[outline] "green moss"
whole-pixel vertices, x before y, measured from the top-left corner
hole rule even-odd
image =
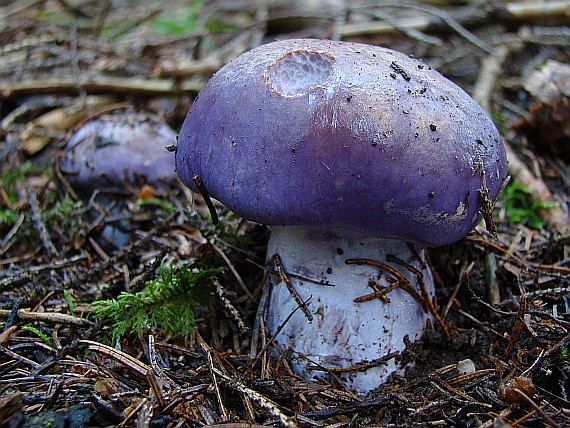
[[[517,182],[511,182],[505,189],[501,195],[502,206],[505,211],[507,220],[512,224],[524,224],[533,229],[539,229],[545,225],[539,214],[539,210],[552,208],[558,206],[557,202],[549,203],[545,203],[533,200],[531,191],[523,185]]]
[[[152,20],[152,25],[153,31],[159,34],[174,36],[180,36],[194,34],[204,31],[211,33],[216,33],[232,31],[236,31],[239,27],[233,23],[223,20],[219,20],[212,17],[204,19],[200,16],[205,2],[204,0],[193,0],[183,11],[171,10],[165,10],[158,16]]]
[[[197,31],[199,27],[199,13],[203,6],[205,0],[194,0],[186,8],[181,17],[179,11],[169,10],[165,10],[157,17],[152,22],[152,28],[157,34],[174,35],[178,35],[191,34]]]
[[[72,230],[79,225],[81,217],[77,216],[77,212],[82,206],[82,201],[75,201],[67,195],[61,200],[56,201],[53,207],[47,209],[42,212],[42,219],[46,224],[47,226],[51,226],[57,223],[58,224],[64,227]]]
[[[37,231],[34,225],[34,219],[28,199],[30,195],[25,194],[29,192],[37,192],[41,220],[50,231],[64,230],[72,236],[81,225],[82,201],[75,201],[67,195],[62,198],[58,197],[55,187],[48,187],[41,191],[42,196],[39,198],[39,190],[30,186],[31,179],[35,177],[42,177],[42,181],[53,181],[53,171],[51,166],[39,166],[26,161],[16,168],[3,171],[0,177],[0,186],[3,197],[0,201],[0,231],[5,232],[14,226],[23,215],[22,223],[18,227],[14,236],[18,241],[18,245],[23,248],[37,241]],[[4,199],[7,203],[1,204]]]
[[[135,293],[122,292],[116,299],[112,299],[94,302],[94,316],[110,324],[110,335],[113,344],[119,340],[128,332],[140,336],[151,327],[163,329],[168,333],[179,333],[186,339],[190,336],[195,326],[195,307],[208,305],[212,295],[212,281],[216,274],[220,273],[221,269],[204,268],[200,269],[192,269],[186,266],[168,268],[161,267],[156,278],[146,283],[145,287],[142,291]]]
[[[18,186],[25,186],[26,178],[33,175],[37,175],[46,174],[46,168],[34,165],[30,161],[23,163],[14,169],[9,169],[2,171],[0,178],[0,187],[4,196],[12,207],[18,204]],[[12,227],[16,223],[20,216],[21,212],[17,210],[4,206],[0,202],[0,226]]]

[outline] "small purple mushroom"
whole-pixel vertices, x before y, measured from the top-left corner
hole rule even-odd
[[[486,113],[461,89],[422,62],[388,49],[360,44],[318,40],[286,40],[262,46],[240,56],[215,74],[192,105],[180,132],[175,161],[180,179],[194,189],[193,177],[198,176],[209,194],[246,219],[272,226],[267,259],[279,254],[283,271],[289,274],[290,285],[281,275],[273,284],[265,318],[270,337],[283,327],[275,339],[282,349],[290,352],[293,369],[310,378],[325,374],[327,369],[336,369],[351,390],[366,393],[384,383],[389,375],[400,368],[392,357],[421,336],[429,315],[417,296],[422,295],[419,285],[424,284],[423,298],[428,300],[434,293],[433,279],[421,247],[450,244],[463,238],[481,220],[481,211],[488,210],[497,197],[507,175],[507,161],[501,137]],[[385,298],[361,298],[389,286]],[[295,300],[288,288],[294,288],[298,296]]]
[[[121,109],[92,118],[76,130],[67,142],[64,154],[59,161],[59,166],[74,189],[80,193],[89,196],[95,190],[100,190],[107,187],[118,187],[124,184],[136,185],[142,182],[154,186],[171,183],[176,177],[174,170],[174,156],[164,148],[176,142],[176,134],[170,127],[152,115],[125,111]]]
[[[130,186],[138,190],[139,185],[146,184],[154,189],[165,188],[178,179],[174,170],[174,155],[165,148],[176,143],[176,133],[167,125],[152,115],[118,109],[92,118],[77,129],[68,140],[64,153],[59,160],[59,169],[78,196],[87,202],[95,192],[99,192],[95,200],[106,209],[110,209],[118,218],[124,217],[121,213],[125,206],[124,188]],[[117,247],[121,247],[129,242],[128,232],[131,223],[123,218],[116,227],[109,225],[103,229],[103,236]]]

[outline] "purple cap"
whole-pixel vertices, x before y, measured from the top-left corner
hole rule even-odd
[[[501,137],[489,117],[464,91],[422,62],[389,49],[361,44],[307,39],[281,41],[261,46],[240,56],[215,74],[192,105],[179,135],[176,157],[177,172],[184,183],[193,188],[193,176],[198,175],[209,193],[243,218],[269,225],[295,225],[322,227],[343,227],[366,232],[378,237],[400,239],[428,246],[438,246],[454,242],[465,236],[480,221],[480,195],[483,171],[491,200],[495,200],[507,175],[507,160]]]
[[[119,110],[112,114],[105,114],[91,119],[77,130],[68,141],[64,155],[60,160],[60,168],[66,175],[67,179],[76,190],[83,194],[89,194],[97,188],[108,186],[117,186],[123,183],[136,184],[137,177],[144,177],[146,183],[155,186],[161,183],[171,183],[175,178],[173,154],[167,151],[165,147],[176,143],[176,134],[172,129],[152,116]]]

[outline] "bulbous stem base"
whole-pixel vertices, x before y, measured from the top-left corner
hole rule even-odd
[[[268,260],[277,255],[294,288],[312,316],[312,321],[300,310],[282,278],[274,275],[265,320],[268,331],[271,337],[285,324],[275,340],[283,351],[290,352],[293,369],[309,380],[327,374],[323,368],[342,369],[356,368],[362,363],[372,363],[391,353],[405,350],[405,337],[413,343],[423,333],[428,315],[414,297],[398,286],[386,294],[389,302],[376,297],[364,302],[353,301],[374,292],[373,286],[378,289],[392,285],[395,279],[393,275],[378,268],[364,264],[346,264],[347,259],[365,259],[379,261],[397,270],[420,295],[417,274],[397,263],[387,261],[388,256],[393,256],[420,272],[430,298],[434,293],[433,279],[420,248],[416,251],[403,241],[379,239],[347,230],[297,227],[273,227],[268,249]],[[394,357],[380,364],[367,364],[365,370],[336,372],[349,389],[359,393],[366,393],[375,389],[386,381],[388,376],[400,368]]]

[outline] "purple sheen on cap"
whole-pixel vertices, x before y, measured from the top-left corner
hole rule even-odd
[[[495,200],[507,175],[507,160],[501,137],[489,117],[464,91],[422,62],[386,48],[352,43],[305,39],[281,41],[261,46],[238,57],[215,74],[192,105],[179,135],[176,157],[177,172],[184,183],[193,188],[193,176],[198,174],[210,195],[244,218],[268,225],[293,225],[351,228],[382,238],[400,239],[423,245],[438,246],[454,242],[465,236],[480,220],[480,195],[483,171],[491,200]]]
[[[167,151],[165,147],[176,143],[176,134],[169,126],[146,114],[128,113],[121,111],[120,113],[106,114],[92,119],[79,128],[71,137],[66,146],[64,155],[60,160],[60,168],[72,186],[81,193],[90,193],[98,187],[117,186],[123,183],[137,184],[137,177],[144,177],[147,184],[155,186],[172,182],[176,178],[173,153]]]

